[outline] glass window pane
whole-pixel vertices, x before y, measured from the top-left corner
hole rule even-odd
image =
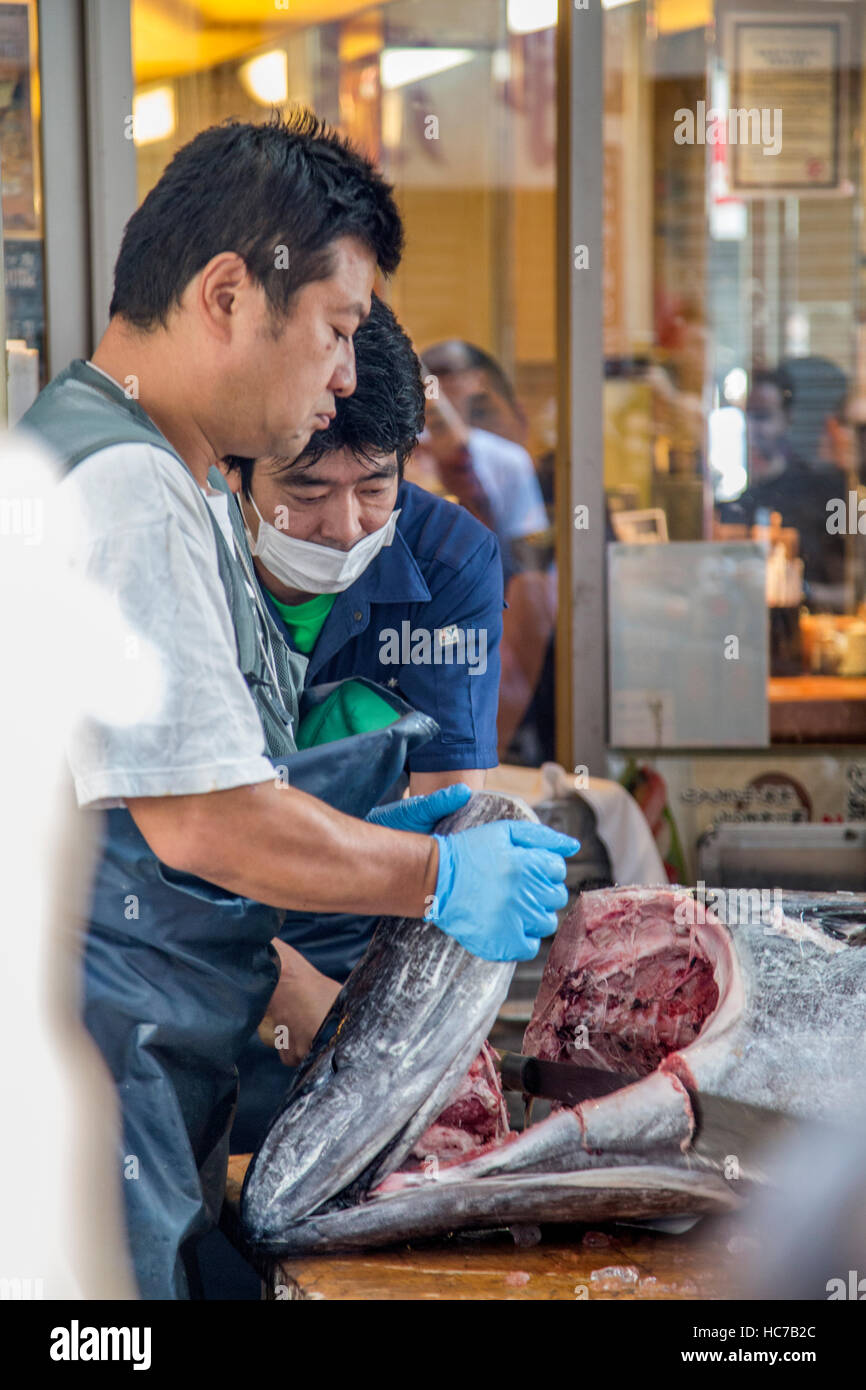
[[[866,689],[830,680],[866,678],[866,525],[860,531],[858,506],[866,500],[866,340],[864,332],[861,90],[863,3],[742,6],[706,0],[638,0],[605,9],[605,481],[613,532],[620,539],[760,544],[767,561],[770,727],[776,737],[791,738],[789,705],[803,715],[802,739],[849,738],[841,704],[866,696]]]

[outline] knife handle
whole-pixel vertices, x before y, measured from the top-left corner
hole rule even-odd
[[[536,1094],[537,1080],[535,1073],[534,1058],[508,1052],[502,1052],[500,1059],[499,1069],[501,1077],[503,1089],[507,1091]]]

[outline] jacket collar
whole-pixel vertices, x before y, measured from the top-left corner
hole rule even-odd
[[[357,606],[367,603],[406,603],[430,601],[431,593],[417,562],[401,532],[399,517],[391,545],[382,549],[372,563],[338,599],[343,598]]]

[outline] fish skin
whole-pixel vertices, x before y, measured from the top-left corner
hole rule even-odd
[[[292,1218],[260,1232],[255,1243],[272,1252],[307,1253],[365,1248],[467,1228],[500,1227],[522,1222],[632,1220],[732,1210],[741,1201],[749,1182],[725,1182],[720,1164],[691,1148],[696,1125],[687,1087],[794,1116],[836,1118],[857,1103],[866,1056],[866,950],[826,937],[818,919],[838,903],[833,897],[784,893],[769,923],[758,919],[727,928],[711,912],[697,931],[714,971],[719,997],[694,1041],[669,1053],[657,1069],[615,1093],[554,1114],[508,1142],[429,1174],[397,1171],[415,1139],[448,1102],[445,1083],[437,1086],[435,1104],[423,1105],[423,1124],[413,1116],[395,1139],[378,1127],[379,1153],[347,1187],[338,1171],[328,1183],[331,1195],[315,1208],[294,1202]],[[545,1018],[555,1002],[557,971],[573,960],[586,917],[616,900],[637,921],[689,898],[689,890],[632,888],[585,893],[561,927],[550,954],[523,1050],[544,1056]],[[472,1042],[455,1051],[448,1074],[452,1092],[465,1056],[474,1057],[479,1033],[454,1006],[450,1026]],[[861,909],[866,923],[866,897],[845,896],[846,907]],[[684,935],[690,960],[694,944],[688,929]],[[742,1176],[765,1175],[747,1165]]]
[[[784,922],[768,927],[747,924],[730,928],[746,989],[743,1010],[662,1063],[662,1070],[676,1073],[690,1089],[746,1102],[802,1119],[830,1119],[850,1114],[861,1096],[866,1054],[866,949],[816,940],[809,924],[798,934],[796,920],[786,912]]]
[[[335,1001],[248,1170],[242,1196],[242,1220],[251,1239],[262,1244],[332,1200],[347,1206],[401,1165],[416,1141],[447,1105],[484,1042],[508,990],[515,963],[482,961],[430,922],[384,918],[377,925],[370,946]],[[475,792],[466,805],[438,824],[436,833],[451,834],[493,820],[537,820],[530,808],[518,799],[491,792]]]
[[[426,1239],[463,1229],[504,1228],[512,1225],[577,1221],[591,1224],[614,1220],[647,1220],[679,1214],[690,1216],[739,1210],[742,1200],[714,1173],[653,1164],[625,1163],[580,1171],[510,1174],[444,1185],[437,1181],[426,1181],[422,1186],[371,1198],[347,1209],[313,1215],[288,1228],[277,1241],[258,1244],[263,1253],[299,1255],[374,1248],[409,1239]]]
[[[438,1182],[446,1184],[463,1180],[522,1172],[575,1171],[610,1163],[663,1160],[667,1165],[678,1163],[694,1133],[694,1118],[686,1090],[677,1078],[654,1073],[633,1087],[624,1088],[608,1097],[559,1110],[515,1136],[506,1144],[459,1163],[438,1166]],[[387,1181],[387,1190],[424,1185],[426,1174],[394,1173]],[[602,1103],[617,1100],[618,1106]]]

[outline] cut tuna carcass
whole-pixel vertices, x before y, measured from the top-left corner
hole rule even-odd
[[[725,925],[687,890],[627,888],[584,893],[553,942],[523,1051],[549,1059],[568,1059],[621,1072],[626,1084],[614,1094],[558,1110],[519,1135],[508,1134],[498,1083],[482,1041],[507,988],[511,968],[481,963],[430,924],[383,921],[336,1003],[247,1177],[243,1215],[253,1243],[273,1253],[365,1248],[458,1229],[543,1221],[596,1221],[728,1211],[740,1204],[748,1183],[725,1180],[725,1157],[697,1151],[694,1092],[746,1102],[783,1116],[832,1117],[856,1104],[866,1055],[866,950],[835,938],[840,895],[780,895],[769,918],[740,914],[737,926]],[[498,815],[525,816],[524,808],[484,793],[450,821],[450,830]],[[845,895],[844,913],[866,919],[866,896]]]
[[[438,1162],[447,1162],[462,1158],[505,1140],[510,1131],[507,1109],[491,1047],[486,1041],[445,1109],[414,1145],[410,1157],[425,1165],[433,1158]]]

